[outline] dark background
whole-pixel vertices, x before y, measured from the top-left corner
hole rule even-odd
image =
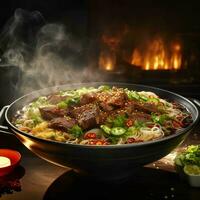
[[[92,41],[96,40],[106,30],[115,32],[125,25],[127,25],[135,30],[139,29],[143,29],[143,32],[151,32],[153,35],[158,32],[169,33],[173,36],[179,34],[185,35],[184,38],[189,36],[189,40],[190,46],[199,48],[200,40],[200,6],[199,1],[196,0],[184,1],[163,0],[165,1],[148,0],[69,0],[7,0],[0,4],[0,32],[4,30],[4,26],[8,20],[12,18],[17,8],[20,8],[31,12],[37,10],[42,14],[47,24],[48,23],[57,23],[63,24],[67,27],[67,31],[80,40],[87,38],[87,41]],[[20,77],[20,73],[14,65],[14,67],[0,64],[0,93],[5,95],[0,98],[0,107],[13,101],[18,96],[18,80]],[[4,46],[0,45],[0,53],[4,53]],[[86,49],[92,44],[88,42],[84,44]],[[94,45],[92,47],[95,51],[98,47]],[[131,82],[132,78],[130,81],[126,80],[126,82]],[[29,39],[28,42],[32,42]]]
[[[122,22],[140,26],[145,26],[159,30],[160,29],[170,30],[171,29],[182,31],[200,31],[200,8],[199,1],[195,0],[185,1],[178,1],[166,0],[162,1],[148,0],[139,1],[133,0],[66,0],[34,0],[30,1],[24,0],[8,0],[1,3],[0,12],[0,27],[2,28],[5,23],[14,13],[15,9],[20,8],[30,11],[36,10],[40,11],[48,22],[57,22],[73,25],[72,29],[78,29],[78,27],[82,26],[83,21],[87,21],[86,28],[91,29],[90,25],[94,26],[103,23],[108,24],[117,21],[118,23]]]

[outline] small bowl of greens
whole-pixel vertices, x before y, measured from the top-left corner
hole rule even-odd
[[[178,173],[180,174],[181,178],[185,179],[191,186],[196,187],[200,187],[200,145],[190,145],[182,152],[177,155],[175,159],[175,166]]]

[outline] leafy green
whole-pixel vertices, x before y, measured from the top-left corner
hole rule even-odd
[[[30,106],[32,108],[37,108],[41,106],[48,105],[48,102],[46,97],[42,96],[40,97],[36,100],[31,103]]]
[[[113,144],[117,144],[120,138],[115,136],[109,136],[108,138],[111,143]]]
[[[200,145],[192,145],[188,146],[186,150],[183,152],[177,155],[175,159],[175,163],[181,166],[190,165],[196,165],[200,167]]]
[[[71,105],[73,105],[79,103],[80,99],[79,97],[74,97],[76,98],[71,97],[69,98],[68,98],[65,100],[58,103],[57,106],[62,109],[66,108]]]
[[[69,131],[73,136],[77,138],[78,137],[80,137],[83,133],[82,129],[80,129],[82,128],[77,125],[74,125]]]
[[[102,91],[106,91],[111,89],[111,87],[107,85],[103,85],[98,88],[98,89]]]
[[[158,123],[162,125],[163,125],[163,124],[165,121],[170,119],[170,117],[169,116],[165,114],[161,115],[156,115],[153,113],[152,112],[151,117],[153,121],[153,122]]]
[[[127,95],[130,100],[135,100],[133,99],[137,100],[140,100],[140,94],[139,96],[138,92],[134,91],[126,90]]]
[[[71,98],[66,100],[67,102],[67,104],[68,106],[79,103],[80,99],[79,97],[74,97],[76,98]]]
[[[112,120],[109,121],[111,122],[113,127],[124,127],[125,124],[124,124],[127,119],[128,118],[124,115],[118,115],[117,117]]]
[[[65,101],[62,101],[57,104],[58,108],[63,109],[67,108],[68,105],[67,104]]]
[[[41,116],[37,108],[30,107],[28,110],[27,114],[29,118],[33,121],[34,126],[42,122],[43,120],[41,117]]]
[[[32,119],[34,123],[34,125],[36,125],[42,122],[43,122],[42,118],[39,116],[34,115],[36,116],[32,117]]]
[[[136,134],[138,130],[133,126],[131,127],[129,127],[126,133],[127,136],[131,136]]]
[[[139,121],[137,119],[134,123],[134,127],[137,129],[139,129],[146,126],[144,122],[143,121]]]

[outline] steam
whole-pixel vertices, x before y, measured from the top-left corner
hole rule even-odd
[[[86,55],[87,49],[68,31],[66,29],[63,24],[47,24],[42,16],[38,11],[30,12],[21,9],[17,9],[13,17],[9,20],[0,36],[0,48],[3,53],[2,58],[5,63],[19,67],[22,73],[22,77],[18,77],[20,81],[16,84],[21,95],[34,90],[51,86],[75,82],[77,83],[102,80],[102,77],[95,71],[91,71],[91,69],[86,61]]]

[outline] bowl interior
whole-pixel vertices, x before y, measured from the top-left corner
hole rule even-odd
[[[155,93],[162,98],[173,102],[176,102],[184,106],[191,114],[193,119],[193,123],[183,130],[182,132],[186,132],[192,128],[197,122],[199,117],[199,112],[196,106],[191,101],[184,97],[175,93],[161,89],[153,87],[142,85],[135,84],[117,83],[111,83],[99,82],[97,83],[87,83],[62,85],[49,88],[46,88],[41,90],[35,91],[18,99],[14,102],[11,104],[6,113],[7,121],[11,127],[15,129],[16,131],[16,127],[12,124],[12,120],[15,113],[33,100],[40,96],[45,95],[46,95],[57,92],[61,90],[68,90],[75,89],[83,87],[97,87],[101,85],[117,86],[118,87],[127,88],[131,90],[142,91],[150,91]],[[31,135],[29,134],[23,133],[26,135]],[[159,139],[155,141],[158,141],[163,139]],[[181,133],[176,133],[179,134]]]

